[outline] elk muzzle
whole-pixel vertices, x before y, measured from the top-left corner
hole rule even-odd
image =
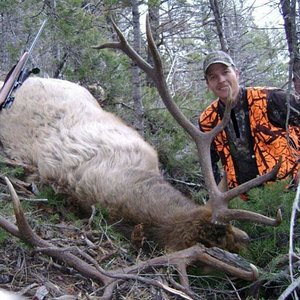
[[[201,231],[199,231],[199,243],[201,243],[207,247],[218,247],[236,253],[243,249],[247,247],[249,243],[249,237],[247,233],[229,224],[219,223],[209,223],[209,222],[202,225]]]

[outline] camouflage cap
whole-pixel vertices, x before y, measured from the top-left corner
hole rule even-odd
[[[235,65],[231,57],[226,53],[222,51],[214,51],[216,52],[212,52],[207,55],[203,63],[203,68],[204,76],[205,76],[208,69],[212,64],[219,63],[223,64],[229,67],[231,66],[235,66]]]

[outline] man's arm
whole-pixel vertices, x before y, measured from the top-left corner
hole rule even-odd
[[[288,103],[287,105],[288,96],[286,92],[282,90],[278,89],[273,90],[269,91],[268,98],[268,116],[273,125],[278,127],[285,128],[286,126],[286,120],[288,112]],[[300,126],[300,98],[292,94],[290,95],[289,104],[290,107],[288,123],[295,126]]]

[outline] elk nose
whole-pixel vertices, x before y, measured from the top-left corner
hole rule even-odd
[[[237,248],[243,248],[247,247],[250,242],[250,239],[247,233],[237,228],[233,228],[234,236],[236,244],[240,246],[240,247]]]
[[[250,240],[248,234],[245,232],[239,229],[238,228],[238,233],[237,233],[240,240],[242,240],[246,242],[250,242],[248,241]]]

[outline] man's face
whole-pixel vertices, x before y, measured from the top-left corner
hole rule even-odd
[[[206,80],[208,88],[225,104],[228,97],[229,89],[231,86],[233,99],[234,103],[236,102],[239,92],[239,84],[238,82],[239,78],[239,74],[237,70],[232,67],[229,67],[220,63],[216,63],[211,65],[208,69],[206,73]]]

